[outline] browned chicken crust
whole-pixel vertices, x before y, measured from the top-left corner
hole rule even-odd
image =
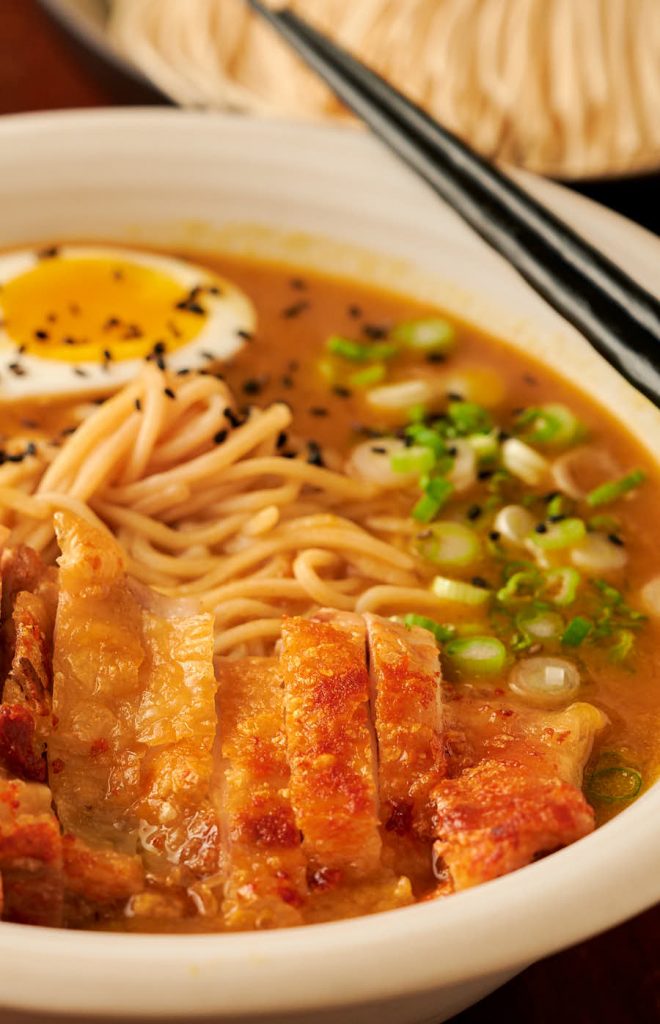
[[[227,839],[225,860],[227,876],[222,911],[227,928],[237,929],[290,926],[303,923],[302,911],[308,899],[305,858],[301,848],[301,838],[289,797],[290,776],[284,727],[284,693],[276,659],[249,658],[236,662],[224,660],[218,664],[219,687],[218,698],[220,723],[219,770],[222,775],[219,794]]]

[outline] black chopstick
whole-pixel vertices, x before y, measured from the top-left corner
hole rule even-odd
[[[496,250],[635,387],[660,407],[660,303],[622,270],[518,186],[376,74],[288,9],[274,11],[258,0],[246,1],[271,24],[327,83],[338,97],[405,161],[492,247]]]

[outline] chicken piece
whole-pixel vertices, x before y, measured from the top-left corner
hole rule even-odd
[[[142,675],[145,661],[140,607],[128,584],[123,553],[114,539],[68,512],[56,513],[55,522],[60,549],[60,585],[54,639],[53,727],[49,743],[49,774],[57,811],[64,830],[94,845],[104,843],[121,852],[135,853],[138,822],[133,806],[140,797],[140,762],[143,753],[135,735],[135,720],[144,687]]]
[[[65,512],[55,516],[60,550],[60,591],[55,630],[53,711],[54,725],[49,745],[50,773],[56,804],[64,829],[93,847],[107,846],[119,853],[134,854],[139,843],[149,870],[158,874],[201,875],[218,871],[219,829],[210,796],[215,730],[215,679],[213,669],[213,621],[210,615],[193,613],[190,604],[163,598],[126,576],[123,553],[112,537]]]
[[[214,633],[212,615],[193,612],[190,602],[172,601],[131,583],[142,607],[142,635],[145,654],[143,673],[145,684],[135,723],[137,740],[146,750],[142,768],[143,794],[138,804],[141,842],[149,854],[148,865],[154,871],[153,854],[164,857],[168,863],[181,866],[197,878],[215,874],[219,868],[220,844],[219,822],[212,800],[213,750],[216,733],[216,682],[213,664]]]
[[[432,837],[430,796],[432,788],[443,778],[445,770],[442,731],[441,679],[438,649],[434,639],[428,631],[416,627],[410,628],[372,614],[366,614],[373,712],[378,744],[378,770],[381,822],[384,828],[385,844],[391,852],[395,869],[406,873],[430,871],[431,862],[428,843]]]
[[[63,919],[62,843],[59,825],[51,809],[51,794],[46,786],[0,777],[0,874],[2,881],[2,919],[20,923],[53,926],[61,926]]]
[[[284,693],[276,659],[254,657],[235,661],[223,660],[218,663],[219,750],[222,779],[219,790],[225,816],[227,877],[222,912],[228,929],[270,928],[303,924],[302,910],[307,900],[306,861],[301,849],[301,839],[288,795],[290,779],[284,728]]]
[[[434,846],[437,874],[447,873],[444,880],[446,891],[457,891],[500,876],[528,864],[539,856],[568,845],[592,831],[594,827],[594,814],[579,789],[556,777],[543,777],[528,766],[511,761],[482,760],[457,779],[444,781],[436,792],[437,840]]]
[[[91,917],[98,918],[99,913],[109,914],[118,909],[132,897],[144,890],[145,880],[141,859],[135,855],[128,855],[108,849],[93,848],[74,836],[66,835],[62,838],[63,870],[66,904],[65,918],[67,926],[81,926]]]
[[[604,715],[590,704],[578,703],[560,712],[545,712],[470,695],[461,697],[447,705],[447,718],[457,735],[463,729],[467,739],[454,766],[463,765],[462,775],[442,782],[435,790],[436,813],[434,854],[437,874],[442,880],[439,893],[465,888],[510,872],[591,832],[594,826],[594,814],[580,790],[583,769],[598,731],[607,723]]]
[[[14,642],[14,651],[10,670],[3,687],[3,703],[0,707],[0,762],[12,773],[27,780],[46,782],[45,744],[50,726],[52,676],[52,640],[54,609],[51,603],[38,594],[21,591],[16,595],[11,620]]]
[[[453,737],[458,750],[449,761],[454,770],[471,765],[483,759],[518,762],[526,765],[545,777],[556,777],[581,788],[583,769],[590,756],[595,738],[608,722],[603,712],[588,703],[578,702],[561,711],[547,711],[512,702],[504,702],[500,698],[464,690],[445,700],[445,717],[448,730]]]
[[[346,878],[360,878],[380,868],[381,846],[378,823],[374,746],[369,719],[369,680],[366,666],[365,627],[362,617],[348,613],[331,613],[324,621],[290,618],[283,622],[280,667],[285,687],[287,744],[291,771],[291,798],[297,823],[303,834],[303,846],[312,870],[338,871]]]

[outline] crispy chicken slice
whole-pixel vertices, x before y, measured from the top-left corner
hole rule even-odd
[[[324,621],[290,618],[283,622],[280,667],[285,687],[287,742],[291,772],[291,797],[297,822],[304,835],[303,845],[312,870],[337,870],[347,877],[361,877],[380,868],[381,846],[378,823],[374,749],[369,720],[369,680],[366,665],[364,622],[360,616],[337,612]]]
[[[22,779],[42,782],[46,781],[45,742],[50,726],[52,675],[52,638],[57,591],[56,571],[45,566],[39,556],[28,547],[5,549],[0,557],[0,582],[2,586],[1,616],[2,620],[2,703],[0,707],[0,764]]]
[[[291,778],[290,790],[296,821],[303,834],[303,851],[308,858],[310,887],[314,898],[307,913],[307,920],[322,920],[336,916],[337,900],[342,904],[341,916],[348,917],[404,905],[413,899],[408,878],[398,878],[390,867],[383,864],[377,801],[375,740],[369,716],[369,679],[366,664],[366,638],[364,622],[360,615],[329,611],[320,611],[314,619],[290,618],[283,623],[280,668],[285,686],[286,729]]]
[[[231,929],[269,928],[303,924],[302,910],[307,900],[306,861],[301,848],[301,839],[288,794],[290,781],[284,726],[284,693],[276,659],[247,658],[239,661],[222,660],[217,663],[219,683],[218,701],[220,770],[223,776],[219,791],[222,800],[227,840],[225,853],[227,877],[222,912],[226,926]]]
[[[381,822],[384,829],[385,842],[397,870],[425,874],[431,866],[428,843],[432,837],[430,793],[444,775],[445,769],[442,730],[441,676],[438,650],[433,636],[426,630],[415,627],[409,629],[400,624],[370,613],[364,616],[367,628],[373,712],[378,744],[378,770]]]
[[[568,845],[592,831],[594,826],[594,814],[578,788],[556,777],[543,777],[528,766],[511,761],[503,762],[487,759],[468,769],[460,778],[446,781],[436,791],[437,827],[438,838],[434,846],[438,874],[447,873],[442,889],[454,892],[500,876],[528,864],[539,856]]]
[[[94,847],[107,846],[119,853],[135,854],[138,841],[150,873],[176,875],[180,882],[218,870],[219,830],[210,795],[215,729],[215,681],[213,669],[213,617],[191,612],[190,606],[152,593],[127,577],[122,551],[112,537],[68,513],[57,513],[56,526],[62,554],[60,561],[60,589],[55,632],[53,709],[54,726],[49,745],[50,774],[57,810],[65,830]]]
[[[58,926],[63,923],[62,845],[59,825],[51,809],[51,792],[43,785],[0,777],[0,876],[2,880],[2,919],[19,923]]]
[[[112,850],[92,847],[72,835],[65,835],[62,839],[63,869],[65,896],[65,918],[67,926],[81,926],[91,918],[98,918],[99,914],[109,915],[121,908],[130,898],[143,890],[145,883],[142,861],[137,855],[129,855]]]
[[[583,768],[590,754],[595,736],[606,725],[606,717],[592,705],[579,702],[560,712],[547,712],[469,695],[447,704],[447,718],[456,735],[463,730],[468,740],[462,744],[455,766],[464,768],[458,777],[444,781],[435,789],[436,813],[436,840],[434,854],[438,875],[442,880],[439,893],[463,889],[510,872],[591,832],[594,826],[594,814],[580,790]]]

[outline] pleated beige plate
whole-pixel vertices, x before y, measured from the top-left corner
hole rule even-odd
[[[510,340],[589,388],[642,439],[652,459],[660,463],[660,413],[637,394],[411,175],[362,132],[241,117],[152,109],[65,113],[4,118],[0,122],[0,246],[67,237],[220,247],[288,260],[383,284],[435,300]],[[266,1021],[270,1024],[398,1024],[447,1019],[532,962],[636,914],[660,899],[660,786],[656,786],[621,815],[579,843],[504,878],[440,901],[355,920],[276,932],[205,936],[141,936],[50,930],[0,924],[0,1023],[26,1022],[47,1011],[63,1014],[67,1021],[93,1016],[191,1020],[204,1014],[222,1022]],[[660,242],[624,220],[556,186],[525,177],[532,191],[656,292]]]

